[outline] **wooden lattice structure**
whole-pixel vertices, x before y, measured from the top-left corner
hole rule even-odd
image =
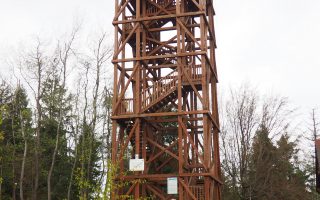
[[[118,168],[114,182],[118,186],[113,189],[113,200],[130,196],[136,199],[149,197],[155,199],[173,199],[186,200],[191,199],[220,200],[221,190],[219,150],[219,125],[216,88],[217,76],[215,57],[214,10],[211,0],[115,0],[115,15],[113,23],[115,27],[115,40],[113,61],[114,67],[114,84],[112,146],[112,163]],[[140,172],[130,172],[128,167],[129,159],[137,158],[144,159],[144,170]],[[167,195],[167,182],[168,177],[177,177],[178,183],[178,195]]]

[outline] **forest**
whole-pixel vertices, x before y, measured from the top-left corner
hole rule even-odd
[[[29,199],[109,199],[112,167],[109,162],[111,155],[111,125],[113,78],[113,66],[110,61],[113,53],[112,45],[108,42],[110,38],[105,31],[87,42],[86,48],[79,48],[79,29],[75,28],[67,35],[49,43],[37,38],[32,46],[20,52],[16,58],[7,63],[11,66],[10,76],[1,73],[0,88],[0,200]],[[319,120],[316,109],[310,111],[309,117],[300,122],[297,116],[299,111],[292,106],[289,99],[278,95],[267,95],[248,83],[238,87],[232,87],[219,98],[220,114],[220,151],[223,181],[223,199],[228,200],[312,200],[319,199],[315,189],[315,174],[314,141],[318,133]]]

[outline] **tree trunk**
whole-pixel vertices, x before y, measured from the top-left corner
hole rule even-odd
[[[59,135],[61,120],[61,118],[58,124],[56,136],[56,140],[54,152],[53,152],[51,165],[49,170],[47,179],[48,195],[47,193],[48,197],[48,200],[51,200],[51,179],[53,171],[56,158],[57,150],[58,152],[59,139],[60,133]]]
[[[94,53],[95,53],[95,58],[96,76],[94,90],[92,109],[93,108],[92,120],[90,124],[92,128],[92,132],[89,136],[89,155],[87,167],[87,180],[89,180],[90,176],[90,170],[92,162],[92,153],[94,146],[95,134],[95,130],[97,122],[98,115],[97,111],[98,107],[99,92],[100,86],[101,68],[104,62],[108,59],[110,51],[108,50],[104,50],[103,48],[103,44],[105,40],[106,34],[104,33],[99,39],[98,44],[97,42],[97,47]]]
[[[20,200],[23,200],[24,199],[23,190],[23,181],[25,169],[25,165],[27,152],[28,147],[27,146],[27,142],[25,139],[24,151],[22,163],[21,170],[19,185],[20,189],[19,187],[20,191]]]
[[[312,186],[317,192],[319,189],[319,184],[316,183],[318,182],[317,177],[318,171],[317,171],[319,168],[317,160],[317,148],[315,144],[316,144],[316,140],[318,139],[318,127],[319,123],[316,116],[315,109],[313,109],[311,114],[312,126],[311,130],[312,132],[312,136],[311,140],[313,141],[314,145],[314,154],[313,163],[314,169],[313,174],[314,172],[313,178],[314,176],[313,186]]]
[[[60,129],[63,118],[63,112],[62,108],[63,100],[63,95],[62,93],[66,86],[66,76],[67,64],[71,49],[73,43],[78,30],[78,28],[75,28],[72,33],[71,36],[70,40],[66,43],[65,44],[65,49],[62,51],[60,48],[60,60],[62,64],[62,68],[63,76],[61,89],[59,95],[59,104],[60,102],[59,108],[58,125],[57,129],[56,136],[55,148],[52,156],[52,160],[49,172],[48,173],[47,181],[48,191],[48,200],[51,200],[51,179],[58,150],[60,133]]]
[[[88,80],[89,66],[86,66],[86,79],[84,89],[84,101],[83,116],[82,121],[83,119],[82,126],[82,130],[85,130],[85,126],[87,123],[87,119],[86,117],[88,105],[88,99],[87,95],[88,89]],[[86,181],[85,176],[84,177],[86,171],[85,166],[86,154],[85,149],[86,151],[84,144],[85,146],[86,137],[87,137],[85,133],[83,131],[82,135],[81,150],[81,158],[82,156],[81,163],[81,172],[80,176],[81,176],[80,180],[81,182],[85,182]],[[86,198],[86,187],[85,189],[82,185],[81,187],[80,190],[80,197],[85,200]]]
[[[15,164],[16,154],[15,156],[16,148],[15,135],[14,126],[14,122],[13,120],[14,116],[12,116],[11,123],[12,134],[13,144],[12,161],[12,184],[13,188],[12,193],[12,199],[15,200],[16,200],[16,189],[15,172]]]
[[[24,150],[21,169],[20,175],[19,188],[20,196],[20,200],[24,200],[23,187],[23,181],[24,177],[25,167],[27,152],[28,147],[27,146],[27,140],[25,134],[23,122],[23,120],[22,115],[20,110],[20,116],[21,130],[24,142]]]
[[[37,200],[37,196],[39,184],[39,174],[40,168],[39,170],[40,164],[39,166],[40,148],[40,136],[41,120],[41,116],[42,114],[40,101],[41,99],[41,94],[42,74],[43,66],[40,50],[40,42],[37,47],[36,57],[37,61],[37,88],[36,93],[37,91],[36,97],[36,101],[37,119],[36,136],[35,155],[35,178],[33,194],[33,200]]]
[[[71,189],[73,180],[74,172],[76,167],[78,156],[78,150],[77,146],[78,142],[79,124],[79,99],[80,89],[78,86],[77,92],[75,109],[77,113],[74,115],[77,116],[76,119],[75,124],[76,122],[76,129],[72,131],[75,135],[75,145],[74,143],[75,149],[75,153],[74,160],[70,177],[68,188],[67,196],[67,200],[70,200],[71,196]],[[77,84],[80,85],[80,84],[81,83]]]
[[[77,149],[76,149],[74,161],[72,168],[70,179],[68,187],[67,199],[70,200],[71,192],[72,182],[73,178],[76,165],[77,161]]]

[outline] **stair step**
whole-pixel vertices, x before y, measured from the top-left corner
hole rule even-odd
[[[163,96],[149,105],[146,108],[145,107],[143,111],[148,113],[153,112],[155,112],[160,109],[164,106],[168,104],[170,102],[175,98],[176,98],[177,94],[177,88],[176,88],[171,92],[169,93],[164,96]]]

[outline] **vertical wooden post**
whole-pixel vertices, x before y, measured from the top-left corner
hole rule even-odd
[[[179,157],[178,164],[178,170],[179,174],[183,173],[183,130],[180,124],[178,126],[178,153]],[[178,75],[178,112],[181,112],[182,110],[182,73],[181,69],[182,67],[181,65],[182,61],[181,57],[177,57]],[[177,54],[181,54],[181,45],[182,47],[181,40],[182,36],[181,35],[181,29],[177,22]],[[176,14],[179,15],[181,12],[181,8],[182,4],[181,0],[177,0],[176,5]],[[183,187],[179,182],[178,186],[179,200],[183,200]],[[178,121],[182,120],[182,116],[178,116]],[[177,16],[176,20],[181,20]]]
[[[116,164],[117,156],[117,122],[114,120],[112,120],[112,133],[111,137],[112,143],[112,148],[113,150],[111,156],[111,161],[113,168]],[[114,28],[115,32],[114,39],[114,46],[115,52],[117,52],[119,44],[118,43],[118,36],[119,26],[115,26]],[[118,99],[117,100],[118,92],[117,90],[118,86],[117,81],[114,81],[113,88],[113,105],[115,105]],[[117,63],[114,63],[114,79],[117,80],[118,74]],[[119,4],[118,0],[115,0],[115,13],[117,13],[119,9],[118,10]],[[114,191],[112,192],[111,193],[111,198],[112,200],[116,199],[116,195]],[[113,185],[115,184],[114,180],[111,180]],[[114,112],[113,115],[115,114]]]

